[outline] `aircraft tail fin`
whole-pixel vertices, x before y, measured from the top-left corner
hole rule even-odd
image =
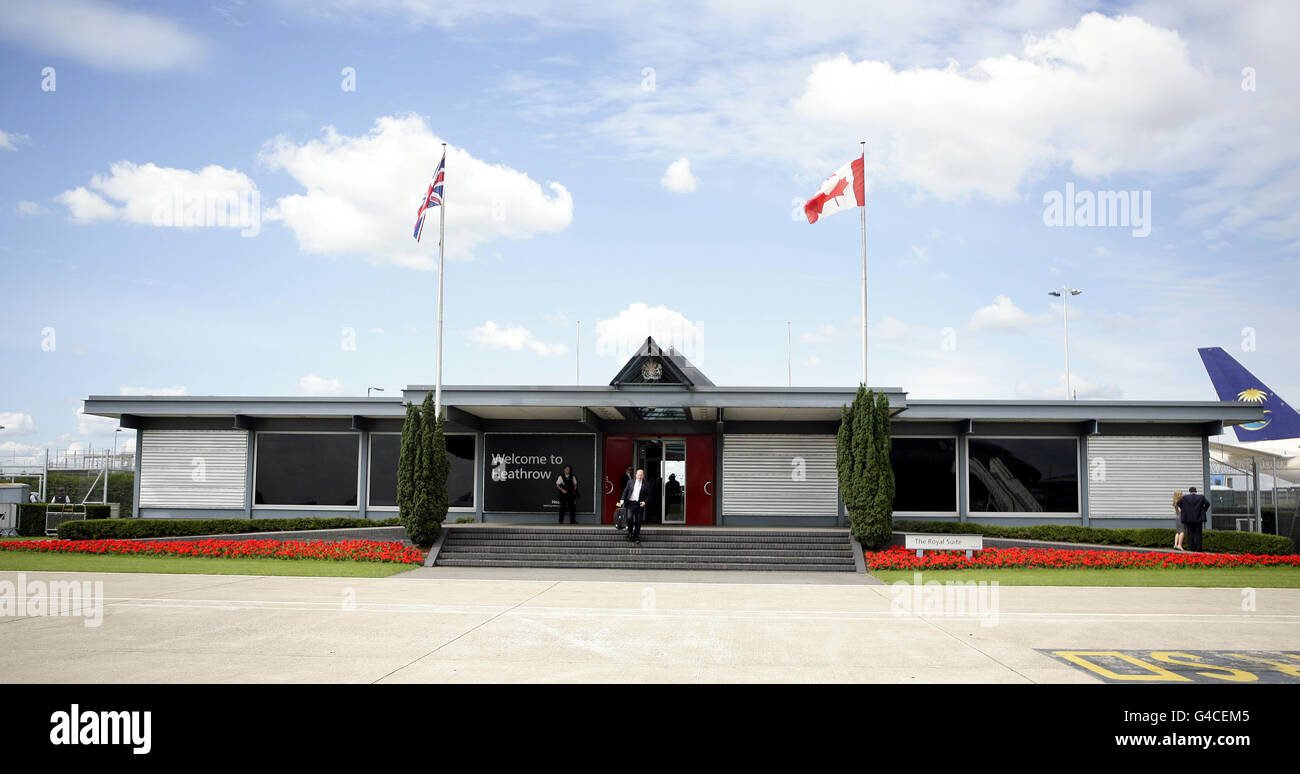
[[[1265,420],[1233,426],[1238,442],[1291,439],[1300,437],[1300,414],[1247,369],[1220,347],[1198,348],[1201,358],[1220,400],[1256,403],[1264,406]]]

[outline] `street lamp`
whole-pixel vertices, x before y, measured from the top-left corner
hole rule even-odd
[[[1065,336],[1066,380],[1066,387],[1067,399],[1072,399],[1071,383],[1069,359],[1068,314],[1068,297],[1081,294],[1082,290],[1070,288],[1066,286],[1058,290],[1049,291],[1049,296],[1059,297],[1063,299],[1063,312]]]
[[[370,397],[371,390],[376,390],[382,392],[384,391],[384,388],[378,387],[367,387],[367,397]]]

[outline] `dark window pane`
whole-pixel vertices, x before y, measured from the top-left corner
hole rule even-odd
[[[449,507],[474,507],[474,487],[475,465],[474,459],[475,445],[475,435],[447,435],[446,441],[449,463],[448,487]]]
[[[369,490],[369,507],[395,507],[397,503],[397,471],[401,440],[400,434],[371,434],[370,439]]]
[[[395,507],[397,503],[397,470],[399,461],[401,439],[400,434],[371,435],[370,490],[369,507]],[[446,435],[446,441],[449,463],[448,487],[449,507],[474,507],[474,459],[475,437],[471,435]]]
[[[556,513],[559,508],[556,480],[565,464],[571,465],[578,480],[575,507],[577,513],[592,513],[600,488],[594,480],[595,452],[595,436],[591,434],[513,434],[487,433],[485,437],[485,459],[487,469],[484,486],[484,511],[496,513]]]
[[[895,478],[896,487],[893,511],[957,512],[955,438],[892,438],[890,458]]]
[[[1012,438],[980,439],[970,438],[969,443],[969,495],[971,512],[1078,512],[1078,476],[1077,441],[1072,438],[1039,439],[1031,438]]]
[[[309,434],[259,433],[257,437],[255,505],[357,506],[358,436],[354,434]]]

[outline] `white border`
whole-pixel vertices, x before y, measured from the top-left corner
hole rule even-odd
[[[592,438],[593,463],[592,476],[589,480],[591,486],[597,487],[593,492],[592,499],[593,510],[589,512],[579,512],[585,515],[598,513],[595,491],[603,491],[603,489],[595,484],[599,452],[597,441],[600,436],[596,433],[570,432],[522,432],[499,431],[495,432],[484,432],[482,455],[483,463],[482,474],[485,481],[490,472],[487,449],[487,437],[491,435],[510,435],[553,436],[557,435],[580,436],[587,436]],[[489,514],[508,515],[512,514],[529,515],[551,513],[545,510],[529,511],[490,511],[486,509],[486,498],[484,493],[482,512],[485,518]],[[553,479],[550,483],[554,485]]]
[[[953,511],[936,511],[932,510],[918,511],[908,511],[894,510],[895,514],[927,514],[960,515],[961,498],[960,493],[960,458],[962,445],[957,435],[892,435],[891,444],[893,439],[924,439],[953,440],[953,461],[954,469],[953,473],[954,485],[953,499],[954,507]]]
[[[253,487],[251,501],[251,509],[267,508],[294,510],[356,511],[360,513],[362,509],[361,502],[362,493],[361,478],[361,449],[362,431],[281,430],[266,431],[254,431]],[[341,435],[355,435],[357,440],[356,471],[357,504],[353,506],[309,505],[286,505],[270,503],[256,503],[256,489],[258,470],[258,459],[260,455],[260,437],[264,434],[283,434],[306,435],[318,434]]]
[[[1067,516],[1081,517],[1081,508],[1073,512],[1043,511],[985,511],[975,512],[970,509],[970,440],[997,439],[1042,439],[1073,440],[1075,444],[1076,466],[1076,504],[1082,506],[1082,483],[1080,465],[1081,449],[1079,436],[1069,435],[981,435],[967,434],[965,448],[967,459],[966,511],[968,516],[1026,518],[1037,518]]]
[[[399,512],[399,506],[373,506],[370,501],[373,442],[375,436],[396,435],[400,437],[402,433],[398,431],[368,432],[367,457],[366,461],[367,477],[365,484],[366,494],[366,511],[373,510],[387,512]],[[474,461],[473,489],[474,502],[477,503],[480,496],[477,469],[479,454],[476,432],[456,432],[443,434],[447,436],[469,436],[475,438]],[[449,506],[448,512],[476,512],[476,506]]]

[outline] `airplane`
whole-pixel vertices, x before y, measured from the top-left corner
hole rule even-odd
[[[1259,421],[1233,426],[1238,443],[1222,445],[1237,452],[1233,456],[1248,456],[1250,452],[1260,452],[1267,456],[1277,458],[1277,476],[1292,481],[1300,481],[1300,414],[1265,384],[1220,347],[1198,348],[1198,352],[1220,400],[1261,404],[1264,408],[1265,419]]]

